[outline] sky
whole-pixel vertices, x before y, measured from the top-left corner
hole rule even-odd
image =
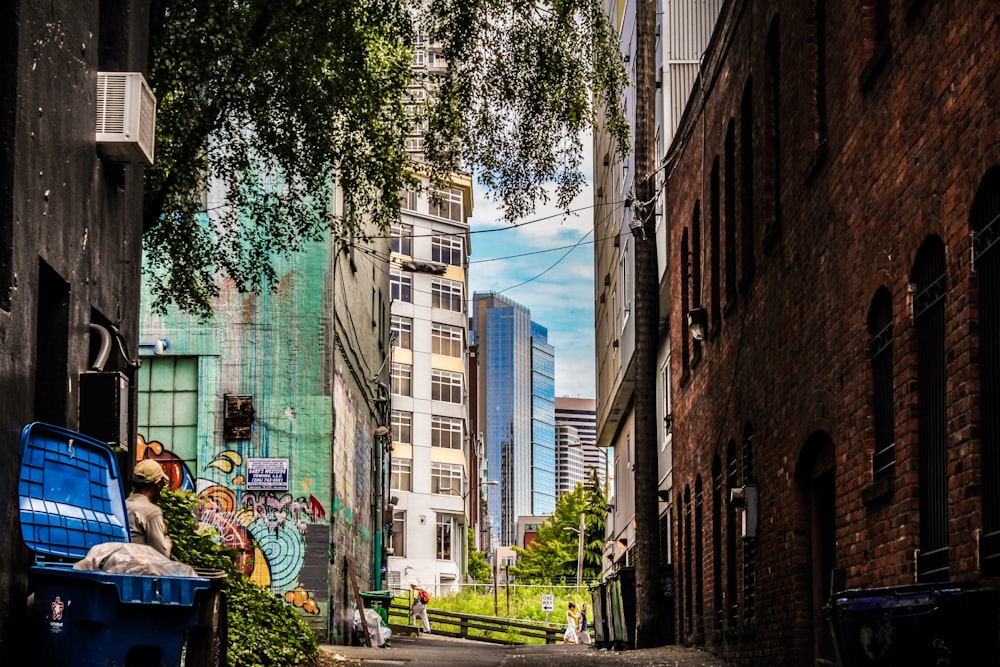
[[[516,221],[523,226],[514,227],[504,221],[501,210],[477,182],[474,186],[474,214],[469,220],[472,235],[469,273],[470,301],[474,292],[495,291],[529,308],[533,321],[548,328],[548,341],[555,349],[555,396],[595,397],[593,249],[593,195],[590,156],[583,158],[588,182],[570,208],[577,211],[565,216],[553,204],[539,205],[534,214]],[[541,250],[552,251],[520,257],[512,256]],[[504,231],[482,232],[499,227]],[[585,235],[582,243],[570,250]]]

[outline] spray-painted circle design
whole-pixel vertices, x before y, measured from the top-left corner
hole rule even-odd
[[[269,525],[265,518],[258,517],[246,528],[264,555],[269,565],[271,585],[273,589],[282,590],[293,587],[296,583],[304,561],[305,545],[303,537],[293,524]]]

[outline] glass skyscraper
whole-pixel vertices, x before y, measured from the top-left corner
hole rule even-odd
[[[495,544],[503,546],[515,543],[517,516],[552,513],[555,504],[554,349],[548,342],[546,328],[531,321],[530,312],[526,307],[494,292],[474,294],[470,330],[471,343],[479,347],[478,427],[484,435],[488,479],[500,481],[499,485],[488,487],[488,506],[491,534]]]

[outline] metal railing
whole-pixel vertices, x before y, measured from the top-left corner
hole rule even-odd
[[[427,615],[433,626],[433,634],[501,644],[522,644],[527,642],[517,640],[521,638],[541,639],[547,644],[555,644],[563,639],[563,627],[554,623],[535,622],[501,617],[476,615],[436,610],[428,608]],[[393,602],[389,608],[389,622],[409,626],[414,625],[407,604]]]

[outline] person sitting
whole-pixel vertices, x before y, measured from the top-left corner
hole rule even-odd
[[[136,463],[133,473],[133,493],[125,502],[128,515],[132,542],[147,545],[169,558],[173,543],[167,536],[162,510],[157,506],[162,489],[166,484],[168,479],[159,463],[151,459],[145,459]]]

